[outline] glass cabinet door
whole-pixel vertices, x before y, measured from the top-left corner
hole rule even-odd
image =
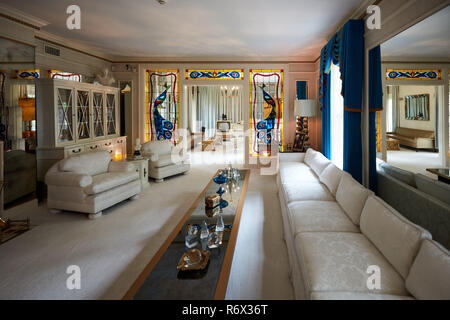
[[[80,90],[76,91],[77,98],[76,110],[76,114],[77,136],[78,140],[88,139],[91,137],[91,133],[89,109],[89,100],[90,96],[89,91],[85,90]]]
[[[73,95],[73,90],[64,88],[57,88],[56,92],[57,96],[57,143],[71,142],[74,140],[73,121],[74,112]]]
[[[94,92],[93,95],[93,123],[94,137],[101,137],[105,135],[104,128],[104,98],[103,93]]]
[[[106,96],[106,119],[107,131],[107,135],[114,135],[117,133],[116,112],[116,96],[115,94],[107,93]]]

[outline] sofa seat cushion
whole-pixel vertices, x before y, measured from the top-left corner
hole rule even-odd
[[[306,182],[301,181],[294,183],[295,182],[290,183],[282,184],[281,189],[285,197],[287,204],[294,201],[317,200],[330,201],[334,201],[333,197],[326,187],[318,181],[312,182]]]
[[[299,233],[295,239],[295,248],[303,274],[307,292],[320,291],[345,291],[389,294],[408,296],[403,279],[369,240],[362,233],[334,232],[312,232],[310,233]],[[368,266],[377,265],[381,271],[381,285],[379,290],[373,289],[368,289],[367,282],[371,273],[367,273]]]
[[[159,155],[157,160],[155,161],[150,161],[150,165],[155,168],[156,168],[167,167],[165,166],[180,164],[182,161],[179,160],[178,162],[174,161],[173,158],[171,154],[166,154],[168,155]]]
[[[302,181],[318,181],[318,177],[305,163],[297,162],[280,162],[279,172],[280,178],[282,184],[287,183]]]
[[[367,200],[361,216],[361,231],[378,249],[402,276],[405,280],[413,261],[418,252],[422,240],[427,238],[431,239],[429,232],[411,222],[405,218],[393,208],[376,196],[370,196]]]
[[[109,172],[93,176],[92,179],[93,180],[92,184],[84,188],[85,193],[89,195],[93,195],[101,193],[113,188],[126,184],[135,180],[139,179],[139,175],[138,172]]]
[[[359,230],[351,221],[336,202],[328,201],[303,201],[299,202],[293,202],[287,205],[288,210],[291,222],[292,232],[295,235],[304,232],[317,232],[321,231],[342,232],[359,232]]]
[[[310,295],[312,300],[416,300],[411,296],[405,296],[385,294],[372,293],[350,292],[341,291],[337,292],[314,292]]]
[[[424,240],[411,268],[406,281],[406,287],[417,299],[450,300],[450,255],[448,250],[434,241],[428,240]]]

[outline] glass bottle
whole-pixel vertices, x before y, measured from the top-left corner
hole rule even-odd
[[[220,213],[217,219],[215,231],[216,231],[218,238],[219,245],[220,244],[222,244],[222,241],[224,229],[224,222],[221,214]]]
[[[206,250],[208,238],[209,233],[206,221],[204,220],[203,220],[201,229],[200,238],[202,246],[202,250]]]

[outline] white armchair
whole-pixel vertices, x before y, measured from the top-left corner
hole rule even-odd
[[[132,164],[124,162],[113,162],[108,151],[95,151],[72,156],[64,159],[53,165],[46,174],[45,181],[48,187],[48,192],[47,205],[50,210],[55,211],[65,210],[89,213],[89,219],[97,218],[102,215],[102,210],[107,208],[117,203],[129,198],[136,198],[141,190],[141,186],[139,176]]]
[[[174,147],[171,141],[150,141],[145,143],[141,147],[141,155],[149,160],[149,177],[154,178],[156,182],[162,182],[164,178],[178,174],[189,172],[190,167],[189,163],[182,147],[180,146]]]

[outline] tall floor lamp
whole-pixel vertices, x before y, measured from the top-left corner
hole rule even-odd
[[[313,117],[316,115],[317,101],[313,99],[303,99],[301,100],[296,100],[295,111],[296,116],[299,117],[297,121],[297,130],[296,135],[304,135],[304,142],[301,146],[303,150],[298,150],[302,152],[305,151],[308,146],[309,148],[309,141],[308,143],[309,138],[308,134],[309,130],[308,117]]]

